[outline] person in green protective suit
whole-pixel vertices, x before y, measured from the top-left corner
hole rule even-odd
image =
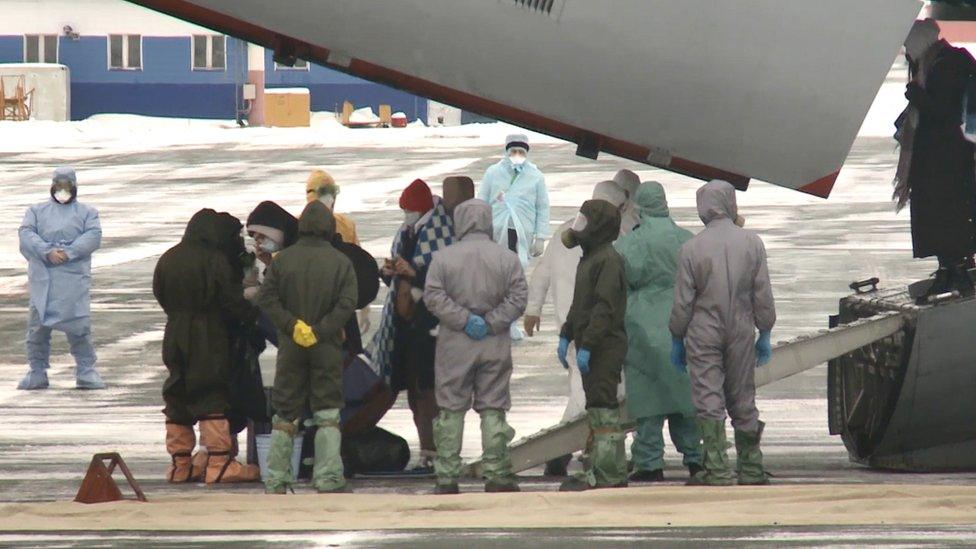
[[[308,204],[299,218],[299,241],[279,253],[268,269],[257,300],[278,331],[279,349],[272,402],[275,412],[268,462],[269,478],[264,479],[267,493],[285,493],[292,482],[291,459],[293,440],[299,429],[300,417],[307,402],[313,413],[313,421],[317,426],[312,484],[320,493],[346,492],[341,456],[340,410],[343,406],[341,345],[343,327],[354,313],[358,295],[356,278],[352,263],[331,244],[336,225],[331,211],[318,200]]]
[[[582,376],[591,436],[588,446],[589,459],[584,475],[570,478],[561,485],[560,491],[580,491],[592,488],[623,487],[627,485],[627,469],[624,445],[625,435],[620,426],[620,414],[617,390],[627,349],[625,322],[627,295],[623,260],[612,245],[619,235],[621,216],[618,208],[605,200],[589,200],[583,204],[571,228],[560,235],[567,248],[582,247],[583,256],[578,266],[573,301],[560,335],[558,354],[561,363],[568,369],[567,353],[570,343],[575,342],[577,351],[576,362]]]
[[[637,432],[631,448],[635,469],[629,480],[637,482],[655,482],[664,480],[664,440],[661,429],[667,420],[672,441],[684,457],[684,463],[693,477],[701,468],[701,436],[696,421],[688,375],[674,369],[670,363],[671,338],[668,325],[673,300],[675,276],[681,244],[692,238],[692,233],[676,225],[671,218],[664,189],[657,181],[640,184],[636,194],[636,205],[640,220],[639,227],[616,242],[615,246],[624,261],[628,292],[626,323],[628,351],[625,363],[627,404],[628,416],[637,423]]]

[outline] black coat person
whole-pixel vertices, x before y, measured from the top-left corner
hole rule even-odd
[[[953,47],[943,40],[935,40],[916,49],[916,59],[912,58],[912,36],[906,44],[913,77],[906,90],[909,106],[899,119],[897,137],[902,146],[896,193],[900,205],[910,201],[914,258],[939,257],[941,281],[937,276],[937,291],[952,289],[949,280],[952,272],[959,272],[975,251],[973,218],[976,185],[973,144],[966,139],[961,128],[962,115],[967,85],[976,63],[966,50]]]

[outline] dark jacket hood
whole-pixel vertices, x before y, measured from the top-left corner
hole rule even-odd
[[[182,240],[183,243],[212,247],[216,246],[218,242],[217,219],[218,215],[216,211],[212,209],[206,208],[199,211],[192,216],[187,225]]]
[[[276,203],[271,201],[263,201],[249,215],[246,222],[249,231],[260,232],[262,227],[267,227],[281,231],[284,235],[283,248],[294,244],[298,236],[298,219]]]
[[[700,219],[706,225],[715,220],[724,218],[734,221],[738,214],[734,187],[728,182],[720,180],[713,180],[697,190],[697,207]]]
[[[298,227],[299,236],[308,236],[322,238],[331,242],[335,233],[336,225],[334,217],[330,209],[321,202],[317,200],[307,204],[299,218]]]
[[[461,203],[454,209],[454,225],[456,237],[461,240],[473,234],[482,234],[489,237],[493,234],[492,217],[492,209],[489,204],[479,199],[472,199]]]
[[[586,217],[587,223],[583,231],[569,230],[569,237],[564,239],[564,244],[580,245],[585,253],[605,245],[613,243],[619,236],[620,232],[621,216],[618,208],[605,200],[596,199],[585,201],[579,212]]]

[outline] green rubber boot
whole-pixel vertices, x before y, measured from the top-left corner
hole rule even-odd
[[[704,420],[699,418],[698,422],[701,429],[703,440],[703,454],[702,465],[703,469],[688,481],[687,485],[720,486],[731,486],[735,481],[732,475],[727,452],[728,445],[726,437],[725,424],[724,420]]]
[[[463,436],[465,411],[451,411],[442,409],[433,424],[433,431],[436,448],[436,456],[434,460],[434,466],[437,482],[436,493],[445,494],[458,494],[458,480],[460,476],[462,465],[460,454]]]
[[[267,460],[268,477],[264,479],[266,494],[284,494],[292,487],[294,477],[291,468],[292,463],[293,441],[298,432],[299,426],[299,420],[289,421],[276,415],[273,418],[273,426]]]
[[[769,484],[768,476],[763,467],[763,457],[760,447],[760,443],[765,425],[761,420],[756,433],[747,433],[739,430],[735,430],[735,445],[737,454],[738,485],[765,485]]]
[[[314,440],[315,447],[312,483],[319,493],[341,493],[347,491],[341,454],[340,409],[327,409],[316,411],[313,415],[313,421],[317,428]]]
[[[589,458],[585,464],[586,468],[584,474],[572,477],[560,485],[560,491],[581,491],[593,488],[611,488],[626,487],[628,470],[625,449],[625,434],[620,427],[620,413],[618,408],[589,408],[587,412],[590,425],[591,441],[588,447]]]
[[[480,411],[483,457],[483,474],[486,480],[485,492],[515,492],[519,491],[517,480],[512,471],[512,465],[509,450],[509,445],[514,438],[515,432],[506,422],[506,413],[502,410],[494,409]]]

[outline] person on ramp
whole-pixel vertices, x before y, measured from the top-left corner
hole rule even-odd
[[[455,231],[460,241],[436,253],[427,274],[424,296],[428,308],[440,320],[435,359],[435,392],[440,412],[433,426],[437,451],[434,463],[437,480],[435,494],[457,494],[461,465],[460,455],[465,414],[471,406],[480,414],[486,492],[514,492],[519,490],[507,447],[516,432],[506,423],[506,411],[511,407],[510,390],[512,364],[510,327],[523,314],[527,301],[527,284],[518,256],[492,242],[492,209],[486,202],[474,198],[457,206],[454,213]]]
[[[266,492],[284,495],[292,483],[291,456],[302,413],[308,403],[313,413],[313,421],[317,426],[312,484],[321,493],[347,492],[341,456],[340,410],[343,406],[341,345],[343,328],[354,312],[358,294],[356,278],[351,260],[334,248],[331,242],[336,227],[333,214],[325,204],[315,200],[306,206],[299,219],[299,240],[278,254],[268,269],[257,302],[278,330],[279,347],[272,403],[275,413],[268,459],[268,478],[264,479]]]

